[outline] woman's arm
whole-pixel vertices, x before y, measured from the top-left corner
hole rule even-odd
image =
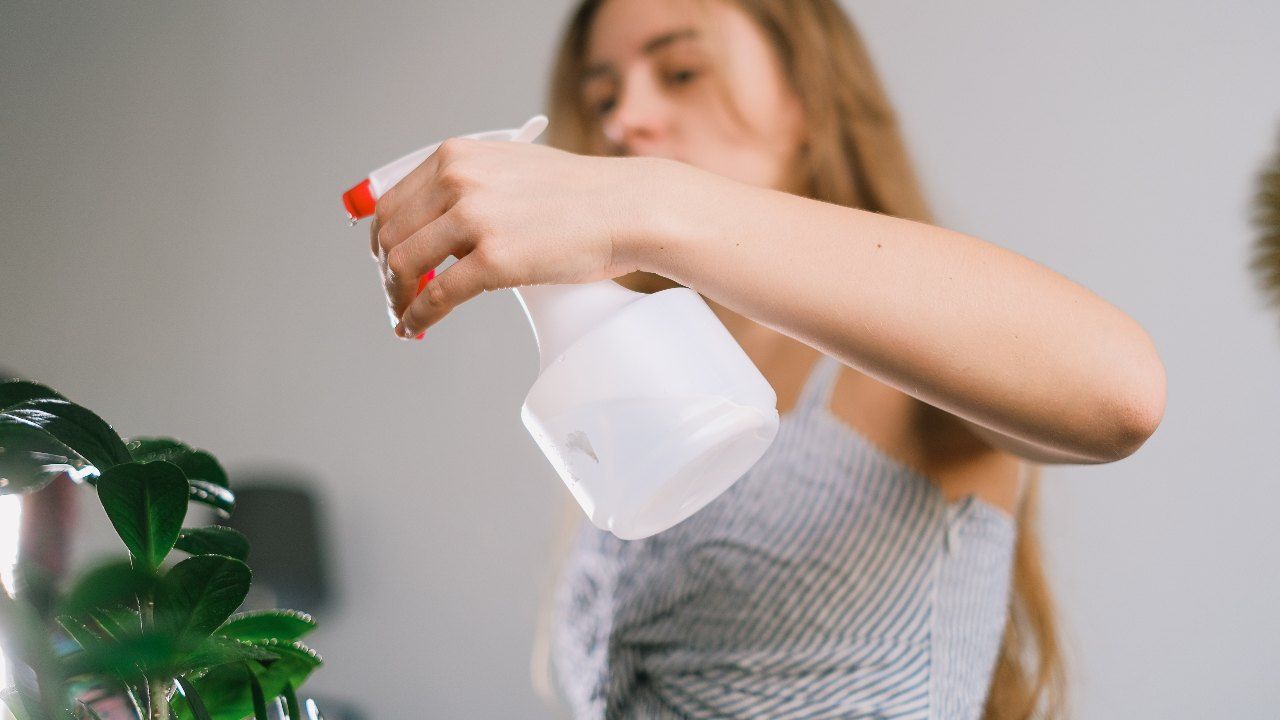
[[[1165,384],[1163,367],[1147,335],[1132,319],[1085,289],[1016,254],[956,232],[739,183],[689,165],[665,159],[590,157],[532,144],[450,139],[408,176],[379,199],[370,239],[398,337],[416,337],[462,303],[486,291],[542,283],[582,283],[646,269],[692,288],[732,310],[808,344],[908,394],[959,417],[995,447],[1040,462],[1107,462],[1130,455],[1151,435],[1163,415]],[[419,279],[451,255],[459,259],[418,292]]]
[[[652,165],[651,184],[638,197],[645,205],[635,210],[635,230],[614,243],[614,264],[654,272],[694,289],[730,309],[814,347],[914,397],[956,415],[993,446],[1036,462],[1109,463],[1132,454],[1152,434],[1163,416],[1166,380],[1163,366],[1148,335],[1133,319],[1086,289],[1036,263],[997,246],[958,232],[743,184],[682,164],[661,159],[635,158]]]

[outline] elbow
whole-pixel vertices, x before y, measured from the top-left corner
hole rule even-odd
[[[1160,391],[1140,398],[1127,405],[1118,415],[1116,422],[1114,452],[1109,461],[1124,459],[1132,455],[1147,442],[1155,432],[1162,420],[1164,411],[1165,401],[1164,392]]]
[[[1108,418],[1108,439],[1102,462],[1111,462],[1129,457],[1145,444],[1158,428],[1164,416],[1166,404],[1167,378],[1163,364],[1147,339],[1148,350],[1140,354],[1141,360],[1131,363],[1129,372],[1119,373],[1123,384],[1112,393],[1109,410],[1102,416]]]

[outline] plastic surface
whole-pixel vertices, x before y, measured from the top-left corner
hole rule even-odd
[[[354,221],[370,216],[374,213],[376,202],[371,190],[371,182],[367,178],[343,194],[343,203],[350,219]]]
[[[355,185],[343,195],[344,204],[350,218],[354,221],[372,214],[374,205],[377,199],[426,160],[441,145],[443,140],[415,151],[393,161],[371,172],[368,177]],[[516,141],[531,142],[547,127],[548,119],[543,115],[536,115],[528,120],[521,128],[480,132],[459,137],[482,140]]]
[[[584,285],[523,287],[517,290],[539,343],[541,370],[522,407],[522,420],[594,525],[625,540],[644,538],[670,528],[714,500],[755,464],[773,442],[779,425],[775,392],[698,294],[686,288],[675,288],[648,295],[630,291],[609,280]]]
[[[648,295],[631,291],[610,280],[585,284],[527,286],[513,290],[531,323],[539,352],[539,373],[520,410],[526,427],[594,525],[625,540],[640,539],[668,529],[696,512],[724,492],[760,459],[776,437],[779,422],[774,391],[697,292],[679,287]],[[434,143],[378,169],[344,195],[344,205],[354,220],[372,213],[362,196],[375,200],[425,160],[441,143]],[[547,118],[538,114],[520,128],[472,134],[466,138],[531,142],[546,128]]]

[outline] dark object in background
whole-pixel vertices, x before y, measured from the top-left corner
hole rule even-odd
[[[76,516],[75,498],[76,488],[69,475],[61,474],[43,488],[27,495],[22,501],[18,554],[19,562],[33,564],[54,580],[60,579],[66,574],[70,551],[68,539],[72,537]]]
[[[249,559],[254,569],[254,581],[244,609],[252,610],[270,607],[285,607],[318,615],[332,604],[333,593],[330,582],[327,546],[328,528],[318,494],[310,489],[315,482],[302,472],[239,468],[231,473],[236,491],[236,510],[225,524],[239,531],[247,537],[252,548]],[[332,697],[322,691],[312,695],[326,720],[361,720],[364,716],[357,706]]]
[[[1253,222],[1259,234],[1255,244],[1251,266],[1270,305],[1280,310],[1280,146],[1275,155],[1259,178],[1254,204]]]
[[[245,534],[253,548],[250,560],[254,569],[254,586],[270,593],[273,599],[263,606],[279,606],[317,614],[326,607],[331,598],[325,541],[327,534],[316,494],[310,490],[308,481],[297,475],[249,470],[233,473],[236,496],[236,510],[225,524]],[[260,605],[251,594],[248,606]]]

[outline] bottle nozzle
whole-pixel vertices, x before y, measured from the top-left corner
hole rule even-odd
[[[511,140],[518,142],[530,142],[538,137],[548,125],[549,121],[547,117],[541,113],[528,119]]]
[[[366,178],[343,194],[342,200],[349,217],[353,223],[374,213],[376,201],[372,193],[370,180]]]

